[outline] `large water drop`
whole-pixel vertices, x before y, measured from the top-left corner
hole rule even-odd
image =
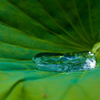
[[[50,71],[65,72],[70,72],[81,71],[90,70],[94,68],[95,68],[96,64],[96,58],[94,54],[90,52],[84,51],[86,52],[82,52],[66,53],[41,53],[37,54],[34,58],[31,59],[35,62],[36,68],[39,70],[46,71]]]

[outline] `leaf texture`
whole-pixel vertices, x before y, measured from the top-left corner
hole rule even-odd
[[[0,100],[57,100],[99,100],[100,96],[100,89],[99,91],[100,86],[100,82],[99,78],[100,74],[100,49],[96,53],[97,59],[97,63],[96,68],[90,71],[80,72],[65,73],[51,72],[41,71],[37,70],[33,62],[32,63],[32,59],[37,53],[44,52],[57,52],[57,53],[85,51],[91,51],[95,43],[100,42],[100,12],[99,14],[100,8],[100,0],[86,0],[82,1],[78,0],[0,0],[0,76],[1,74],[0,81]]]

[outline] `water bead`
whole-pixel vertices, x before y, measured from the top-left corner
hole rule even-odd
[[[44,53],[40,53],[36,55],[32,59],[35,64],[35,65],[38,70],[46,71],[50,71],[63,72],[70,72],[81,71],[90,70],[94,68],[95,68],[96,64],[96,59],[95,54],[91,53],[92,52],[84,51],[86,52],[81,52],[65,53],[50,53],[48,52]]]

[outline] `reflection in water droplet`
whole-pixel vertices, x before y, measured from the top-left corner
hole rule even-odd
[[[40,53],[38,54],[33,58],[32,59],[35,63],[37,69],[45,71],[50,71],[65,72],[69,72],[82,71],[89,70],[95,68],[96,64],[96,58],[94,54],[90,52],[85,51],[87,52],[82,52],[66,53],[63,54],[59,53]]]

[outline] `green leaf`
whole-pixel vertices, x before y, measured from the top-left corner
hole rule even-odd
[[[78,0],[0,0],[0,76],[1,74],[0,81],[0,100],[45,100],[43,99],[50,100],[99,100],[100,96],[100,79],[100,54],[99,46],[97,44],[97,48],[93,45],[100,42],[100,5],[100,0],[86,0],[82,1]],[[37,53],[44,52],[63,53],[85,51],[90,51],[94,49],[97,59],[97,65],[95,69],[89,71],[81,72],[64,73],[52,72],[41,71],[37,70],[33,62],[32,63],[32,59]]]

